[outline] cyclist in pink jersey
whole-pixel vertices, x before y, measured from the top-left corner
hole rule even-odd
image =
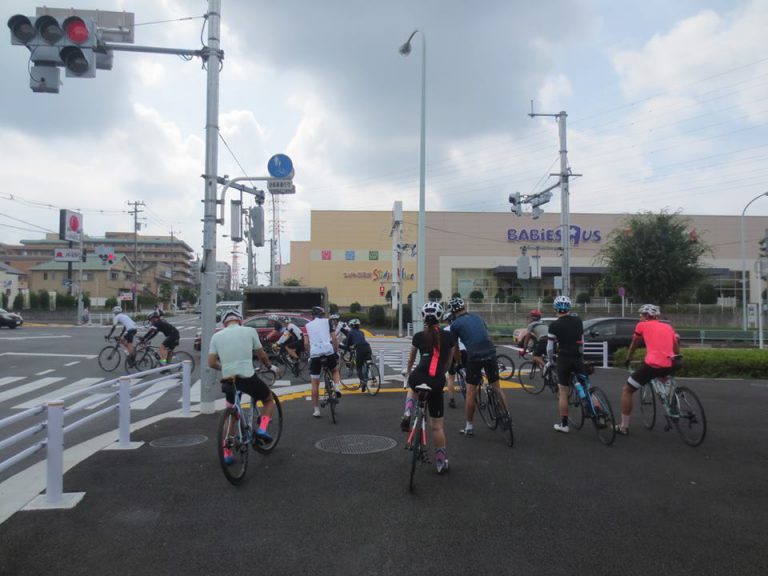
[[[616,425],[616,432],[623,435],[629,435],[630,418],[633,407],[633,394],[653,378],[669,375],[672,371],[672,356],[679,353],[679,339],[674,329],[670,324],[659,321],[660,310],[658,306],[651,304],[645,304],[639,308],[641,319],[637,325],[628,352],[626,363],[628,368],[634,352],[640,343],[644,341],[646,349],[646,354],[641,366],[630,375],[622,390],[621,405],[621,424]]]

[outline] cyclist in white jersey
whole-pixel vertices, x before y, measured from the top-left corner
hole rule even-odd
[[[133,358],[134,352],[133,339],[137,332],[137,325],[128,315],[124,313],[121,307],[115,306],[112,311],[114,316],[112,328],[107,336],[105,336],[105,340],[109,340],[117,327],[122,324],[122,331],[118,337],[119,340],[127,350],[129,358]]]
[[[309,350],[310,362],[311,395],[313,406],[313,417],[320,417],[319,400],[319,385],[322,363],[324,359],[327,366],[332,373],[332,378],[336,395],[340,397],[340,374],[337,364],[337,355],[338,345],[335,333],[332,328],[330,320],[323,317],[325,312],[321,306],[315,306],[312,310],[313,320],[306,324],[305,348]]]

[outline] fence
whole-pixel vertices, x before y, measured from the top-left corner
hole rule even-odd
[[[63,456],[65,435],[109,413],[118,411],[118,448],[130,448],[130,405],[132,401],[163,393],[180,385],[182,389],[182,415],[189,416],[190,410],[191,362],[176,363],[103,382],[66,395],[0,420],[0,429],[28,420],[47,410],[47,419],[0,441],[0,450],[10,447],[47,430],[47,437],[23,449],[0,463],[0,473],[40,451],[46,448],[46,493],[40,507],[50,508],[69,507],[73,505],[72,498],[63,498]],[[66,425],[65,420],[102,402],[116,398],[117,402]],[[88,396],[102,390],[106,392],[66,408],[67,403],[76,397]],[[140,392],[151,386],[169,380],[168,384],[131,397],[132,392]],[[171,372],[170,378],[164,374],[159,378],[138,382],[133,382],[137,378],[159,375],[164,372]],[[82,494],[75,497],[80,500]]]

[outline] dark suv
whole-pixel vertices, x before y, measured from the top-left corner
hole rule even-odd
[[[584,321],[583,325],[584,329],[584,340],[587,342],[607,342],[609,359],[612,357],[616,350],[628,347],[631,343],[635,328],[639,320],[637,318],[617,317],[612,318],[595,318]]]

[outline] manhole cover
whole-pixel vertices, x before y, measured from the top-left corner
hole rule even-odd
[[[326,438],[319,441],[315,444],[316,448],[328,452],[340,454],[365,454],[381,452],[395,447],[397,443],[394,439],[383,436],[354,434],[352,435],[343,435]]]
[[[150,446],[164,448],[171,448],[191,446],[203,443],[208,440],[206,435],[179,435],[177,436],[173,436],[157,439],[150,442]]]

